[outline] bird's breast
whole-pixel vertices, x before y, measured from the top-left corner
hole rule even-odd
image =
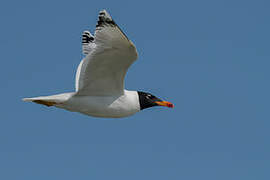
[[[126,91],[124,95],[118,96],[74,96],[67,102],[63,108],[72,111],[78,112],[92,116],[99,117],[117,118],[129,116],[139,111],[140,109],[139,104],[138,97],[137,93],[130,93],[131,91],[127,92]]]

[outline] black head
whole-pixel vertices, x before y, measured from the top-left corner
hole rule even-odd
[[[155,96],[149,93],[138,91],[139,101],[140,105],[140,109],[143,110],[143,109],[155,106],[164,106],[172,108],[174,106],[173,104],[166,101],[163,101]]]

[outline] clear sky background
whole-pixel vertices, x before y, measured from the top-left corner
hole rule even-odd
[[[270,162],[270,123],[269,106],[270,102],[269,67],[270,18],[269,1],[214,0],[148,1],[144,0],[128,1],[93,1],[89,0],[65,1],[48,0],[44,1],[11,1],[3,0],[0,4],[1,89],[0,138],[0,180],[106,180],[110,179],[121,180],[181,180],[255,180],[269,180]],[[32,103],[22,102],[20,98],[74,91],[75,71],[82,57],[80,36],[83,30],[94,30],[98,13],[102,9],[107,9],[114,19],[137,47],[140,59],[129,69],[126,79],[126,88],[132,90],[140,90],[152,93],[175,104],[175,109],[157,107],[144,110],[131,117],[116,120],[95,118],[54,108],[50,108]]]

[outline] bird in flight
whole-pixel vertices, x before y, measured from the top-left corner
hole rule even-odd
[[[85,57],[80,63],[76,73],[75,92],[65,93],[54,95],[29,98],[24,98],[23,100],[37,103],[48,106],[52,106],[96,117],[115,118],[119,118],[132,115],[139,111],[151,107],[156,106],[175,107],[171,102],[164,101],[149,93],[138,91],[131,91],[124,89],[124,80],[126,72],[131,65],[137,58],[137,52],[135,46],[128,38],[113,20],[106,10],[103,10],[99,12],[98,20],[94,36],[88,31],[84,31],[82,35],[82,50]]]

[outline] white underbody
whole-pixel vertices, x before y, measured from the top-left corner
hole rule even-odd
[[[74,92],[75,93],[65,93],[57,95],[42,97],[38,97],[35,99],[41,99],[55,102],[56,104],[53,106],[60,108],[65,109],[69,111],[77,112],[91,116],[98,117],[115,118],[119,118],[128,116],[132,115],[140,110],[139,99],[137,91],[129,91],[125,90],[123,95],[115,96],[86,96],[78,95]],[[32,101],[36,98],[26,98],[25,101]]]

